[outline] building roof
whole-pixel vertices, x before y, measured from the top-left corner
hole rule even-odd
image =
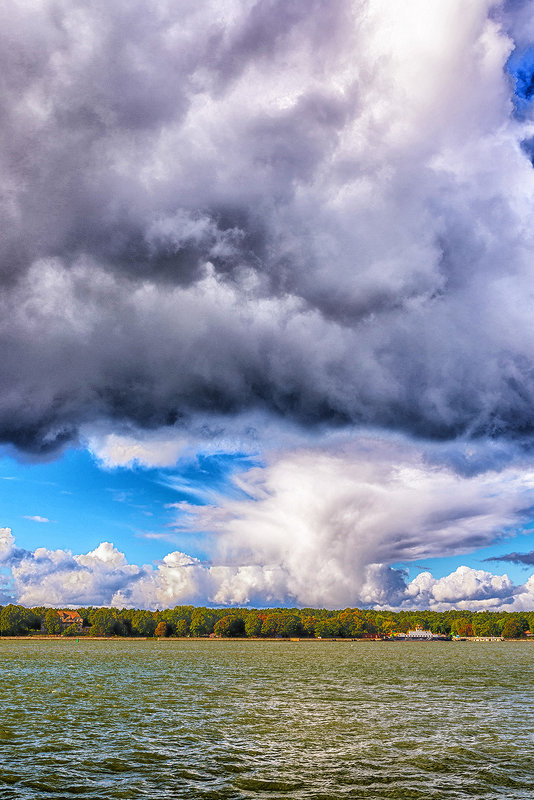
[[[58,614],[63,621],[68,619],[74,621],[80,621],[83,619],[77,611],[69,610],[58,610]]]

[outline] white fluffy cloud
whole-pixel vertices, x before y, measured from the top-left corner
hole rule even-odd
[[[478,570],[462,566],[448,576],[435,580],[429,572],[421,572],[407,587],[405,604],[408,608],[412,604],[417,607],[424,608],[444,609],[452,607],[474,609],[489,609],[502,606],[503,603],[509,606],[516,594],[528,591],[527,587],[516,587],[506,575],[498,576],[483,570]]]
[[[10,528],[0,529],[0,563],[10,568],[15,599],[25,605],[108,605],[114,593],[126,584],[130,584],[144,571],[136,565],[128,564],[124,556],[111,543],[103,542],[94,550],[86,554],[76,555],[64,550],[50,550],[41,546],[32,552],[17,549]]]
[[[97,603],[146,607],[166,607],[180,602],[267,605],[294,603],[302,606],[475,607],[486,608],[528,603],[530,584],[518,588],[506,577],[464,566],[440,580],[425,571],[409,583],[403,570],[393,565],[472,551],[519,531],[534,498],[534,474],[521,463],[496,470],[491,466],[462,475],[448,464],[448,450],[417,447],[404,441],[369,437],[355,442],[338,440],[329,448],[317,446],[273,453],[269,464],[236,475],[233,495],[219,496],[215,504],[200,506],[183,502],[176,504],[177,529],[209,531],[213,547],[209,564],[180,552],[169,553],[160,563],[144,567],[128,564],[123,554],[106,542],[84,556],[39,548],[32,553],[16,549],[12,534],[6,529],[0,538],[4,563],[10,564],[15,594],[22,603],[52,602],[56,604]]]
[[[8,562],[12,557],[15,547],[15,541],[10,528],[3,527],[5,528],[0,528],[0,564]]]
[[[190,415],[186,425],[163,426],[154,431],[146,431],[132,425],[114,426],[107,424],[85,426],[82,430],[83,440],[90,451],[104,468],[140,466],[149,467],[174,467],[180,458],[194,457],[196,453],[256,454],[266,448],[299,446],[305,441],[320,440],[324,435],[324,430],[301,430],[261,412],[248,412],[232,417],[212,413]]]
[[[439,448],[426,450],[403,442],[368,437],[356,443],[336,441],[335,446],[308,448],[274,455],[267,466],[254,468],[235,479],[245,498],[221,498],[217,505],[200,507],[179,504],[178,511],[187,512],[187,525],[217,533],[215,556],[225,564],[283,569],[286,597],[297,597],[299,604],[336,606],[396,602],[405,584],[388,565],[432,557],[465,553],[490,544],[497,538],[515,530],[523,520],[534,496],[534,474],[522,465],[497,471],[489,469],[462,476],[438,456]],[[240,578],[227,582],[227,602],[232,601],[231,586],[239,590]]]
[[[238,566],[209,566],[179,551],[170,553],[156,565],[140,567],[127,563],[125,556],[105,541],[89,554],[73,555],[68,551],[37,548],[33,553],[25,552],[19,559],[3,561],[11,570],[11,580],[6,582],[5,602],[18,602],[28,606],[107,605],[119,607],[164,608],[183,603],[226,605],[274,605],[289,599],[304,606],[310,598],[309,592],[301,598],[286,593],[291,575],[282,567]],[[463,566],[444,578],[434,579],[430,573],[424,571],[409,583],[399,571],[374,563],[366,568],[358,592],[345,597],[338,592],[329,592],[328,598],[322,598],[315,592],[312,597],[318,606],[345,607],[349,604],[393,609],[414,608],[445,610],[449,608],[531,610],[534,603],[534,575],[523,585],[516,585],[505,575],[497,575]]]

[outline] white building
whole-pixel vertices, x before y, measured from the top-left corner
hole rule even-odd
[[[421,640],[426,639],[431,639],[435,637],[432,632],[428,630],[424,630],[421,626],[416,626],[415,630],[408,630],[406,637],[412,639],[417,639]]]

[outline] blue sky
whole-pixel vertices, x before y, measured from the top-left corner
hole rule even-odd
[[[202,534],[175,531],[180,514],[172,505],[183,500],[203,505],[206,494],[212,492],[234,492],[230,479],[235,470],[253,462],[243,456],[223,453],[207,456],[202,454],[178,464],[171,469],[134,467],[106,469],[86,450],[70,449],[60,459],[38,463],[24,462],[5,455],[0,461],[0,500],[4,524],[16,531],[18,545],[31,550],[43,546],[83,552],[93,549],[102,541],[112,541],[130,560],[140,563],[161,559],[169,550],[169,543],[201,559],[207,556]]]
[[[202,533],[175,529],[182,515],[173,505],[184,500],[203,506],[209,494],[240,495],[232,481],[232,476],[258,463],[256,459],[239,454],[201,454],[178,463],[171,468],[122,467],[105,469],[88,450],[70,449],[60,459],[38,463],[26,462],[5,455],[0,461],[0,502],[4,524],[16,532],[17,545],[29,550],[45,546],[51,549],[69,549],[76,553],[92,550],[102,541],[111,541],[134,563],[149,563],[163,558],[171,547],[201,559],[210,559],[210,537]],[[465,563],[480,569],[488,569],[485,559],[506,554],[515,549],[534,551],[534,534],[529,532],[534,523],[527,521],[516,542],[509,537],[469,553],[393,564],[400,569],[407,569],[411,577],[426,569],[440,579]],[[494,563],[490,568],[498,574],[507,573],[515,582],[522,582],[529,567],[507,563]]]
[[[1,69],[5,85],[0,260],[0,597],[31,605],[117,604],[156,607],[178,603],[534,609],[534,337],[532,323],[534,272],[534,132],[533,123],[534,21],[528,3],[448,0],[361,4],[353,0],[317,4],[186,2],[175,7],[159,0],[74,7],[41,0],[31,8],[12,7],[5,15]]]
[[[521,118],[527,115],[534,99],[534,46],[523,48],[519,47],[514,49],[509,58],[506,66],[514,82],[514,96],[513,101],[517,115]]]

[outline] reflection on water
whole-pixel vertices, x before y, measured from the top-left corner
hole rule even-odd
[[[534,790],[533,728],[528,719],[534,702],[533,643],[404,643],[96,641],[65,641],[0,641],[0,798],[191,798],[289,798],[321,800],[344,798],[406,798],[532,798]]]

